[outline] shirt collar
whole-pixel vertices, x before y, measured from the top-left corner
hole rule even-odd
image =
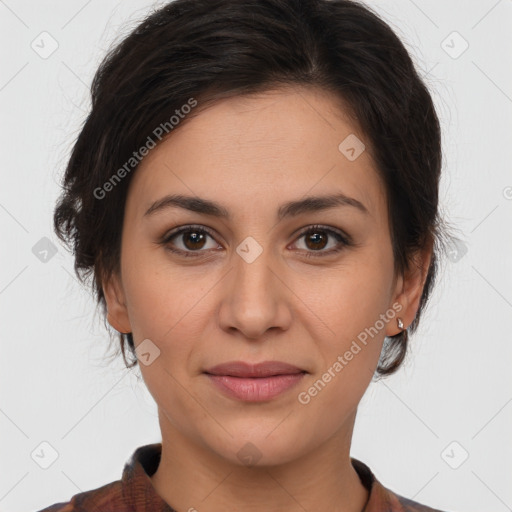
[[[138,447],[124,467],[122,478],[122,493],[123,499],[133,512],[176,512],[157,493],[150,478],[157,470],[160,461],[162,444],[155,443]],[[367,465],[357,459],[351,458],[351,462],[365,487],[369,492],[369,498],[362,512],[402,512],[403,508],[400,503],[398,496],[386,488],[380,483]]]

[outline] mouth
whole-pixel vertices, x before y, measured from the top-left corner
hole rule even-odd
[[[244,378],[259,378],[283,375],[295,375],[301,373],[307,373],[303,369],[287,363],[276,361],[267,361],[260,363],[252,364],[241,361],[233,361],[217,365],[205,371],[205,373],[212,375],[237,377]]]
[[[280,395],[294,387],[308,372],[296,366],[287,363],[276,361],[267,361],[256,364],[252,364],[239,361],[233,361],[214,366],[204,372],[209,379],[223,394],[235,399],[250,402],[259,402],[268,401]]]

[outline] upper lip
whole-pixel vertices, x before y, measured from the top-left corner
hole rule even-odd
[[[266,361],[259,363],[253,364],[240,361],[231,361],[217,365],[206,370],[205,373],[216,375],[239,377],[244,377],[248,378],[253,377],[266,377],[278,375],[305,373],[302,369],[290,364],[278,361]]]

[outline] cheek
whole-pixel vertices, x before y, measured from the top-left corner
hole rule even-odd
[[[152,339],[156,341],[160,339],[164,333],[164,327],[170,329],[173,325],[168,325],[173,318],[176,318],[174,309],[175,303],[170,296],[164,279],[160,279],[150,271],[144,272],[134,272],[127,278],[125,287],[128,299],[127,307],[133,334],[136,342],[146,338]]]
[[[315,375],[313,394],[320,389],[312,400],[315,402],[311,410],[331,410],[333,414],[331,426],[333,428],[343,415],[357,406],[372,378],[380,356],[385,335],[385,323],[381,318],[389,306],[392,277],[392,261],[384,252],[366,251],[358,253],[357,263],[347,264],[337,272],[335,278],[331,273],[329,281],[322,279],[314,289],[318,291],[313,296],[311,287],[303,289],[304,296],[313,302],[311,309],[319,314],[311,328],[311,336],[315,339],[322,366],[319,370],[319,375]]]
[[[152,394],[162,387],[168,391],[176,387],[173,377],[183,383],[188,377],[187,372],[191,370],[192,358],[197,346],[197,341],[204,337],[207,322],[211,319],[211,312],[206,309],[211,306],[206,296],[217,278],[212,274],[208,277],[203,273],[195,275],[192,269],[185,270],[169,264],[167,259],[160,254],[142,256],[142,252],[127,259],[124,274],[125,291],[128,299],[128,311],[135,345],[148,338],[158,347],[159,354],[154,363],[148,366],[141,365],[141,372]]]
[[[369,273],[366,266],[364,272],[360,272],[354,267],[341,272],[338,280],[332,280],[323,287],[323,291],[310,299],[316,301],[312,309],[319,312],[319,318],[310,327],[310,334],[315,340],[321,365],[317,369],[318,373],[308,380],[308,387],[302,387],[304,400],[310,400],[310,404],[304,405],[304,413],[309,417],[323,414],[322,428],[324,432],[330,432],[338,427],[358,405],[372,378],[380,356],[385,333],[380,315],[386,312],[388,304],[386,286],[391,277],[380,267]],[[330,410],[328,415],[323,413]],[[311,297],[311,288],[308,293]]]
[[[184,272],[177,267],[169,264],[162,248],[128,252],[123,264],[123,280],[128,303],[127,306],[133,333],[136,341],[148,338],[163,342],[179,325],[180,320],[187,322],[186,314],[197,300],[198,289],[201,283],[196,280],[190,280],[184,281]]]
[[[354,263],[348,262],[338,269],[315,279],[316,285],[312,288],[310,279],[306,278],[302,283],[301,295],[314,312],[318,314],[317,321],[327,335],[319,339],[326,339],[331,345],[333,339],[337,340],[336,349],[340,348],[367,328],[373,326],[381,314],[385,312],[389,305],[391,286],[393,274],[391,264],[383,254],[379,256],[368,251],[364,254],[360,253],[354,257]]]
[[[146,386],[156,403],[166,411],[173,411],[172,416],[167,419],[178,428],[183,429],[189,421],[196,422],[204,421],[202,408],[194,407],[194,402],[187,391],[188,372],[194,347],[190,340],[199,340],[204,329],[201,323],[201,318],[208,318],[198,295],[198,285],[186,287],[183,281],[183,271],[180,278],[176,270],[158,268],[156,264],[142,264],[142,260],[134,259],[125,266],[130,269],[126,273],[125,288],[129,303],[128,310],[134,338],[136,345],[148,338],[158,347],[159,354],[148,366],[139,361],[140,371]]]

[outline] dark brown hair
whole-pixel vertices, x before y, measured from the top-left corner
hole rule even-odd
[[[103,279],[120,271],[120,246],[127,188],[136,168],[126,171],[126,164],[160,125],[175,130],[193,116],[181,116],[176,128],[169,127],[169,119],[193,98],[203,108],[221,98],[262,92],[282,86],[312,86],[332,92],[346,105],[362,130],[369,150],[386,187],[392,246],[397,275],[410,268],[414,251],[433,245],[434,249],[417,315],[407,330],[385,340],[376,376],[393,374],[406,356],[409,332],[415,331],[431,291],[437,271],[443,231],[438,211],[438,192],[442,161],[440,126],[431,97],[403,44],[388,25],[368,7],[350,0],[176,0],[153,12],[107,54],[96,73],[91,87],[92,107],[73,148],[63,179],[63,190],[54,213],[54,227],[59,238],[72,248],[75,259],[75,271],[81,281],[93,274],[93,288],[106,318],[106,305],[102,288]],[[131,333],[120,333],[120,347],[126,366],[131,369],[137,362]],[[114,173],[124,166],[123,178],[113,182]],[[125,353],[126,342],[130,348],[132,362],[128,363]],[[108,181],[108,197],[102,194]]]

